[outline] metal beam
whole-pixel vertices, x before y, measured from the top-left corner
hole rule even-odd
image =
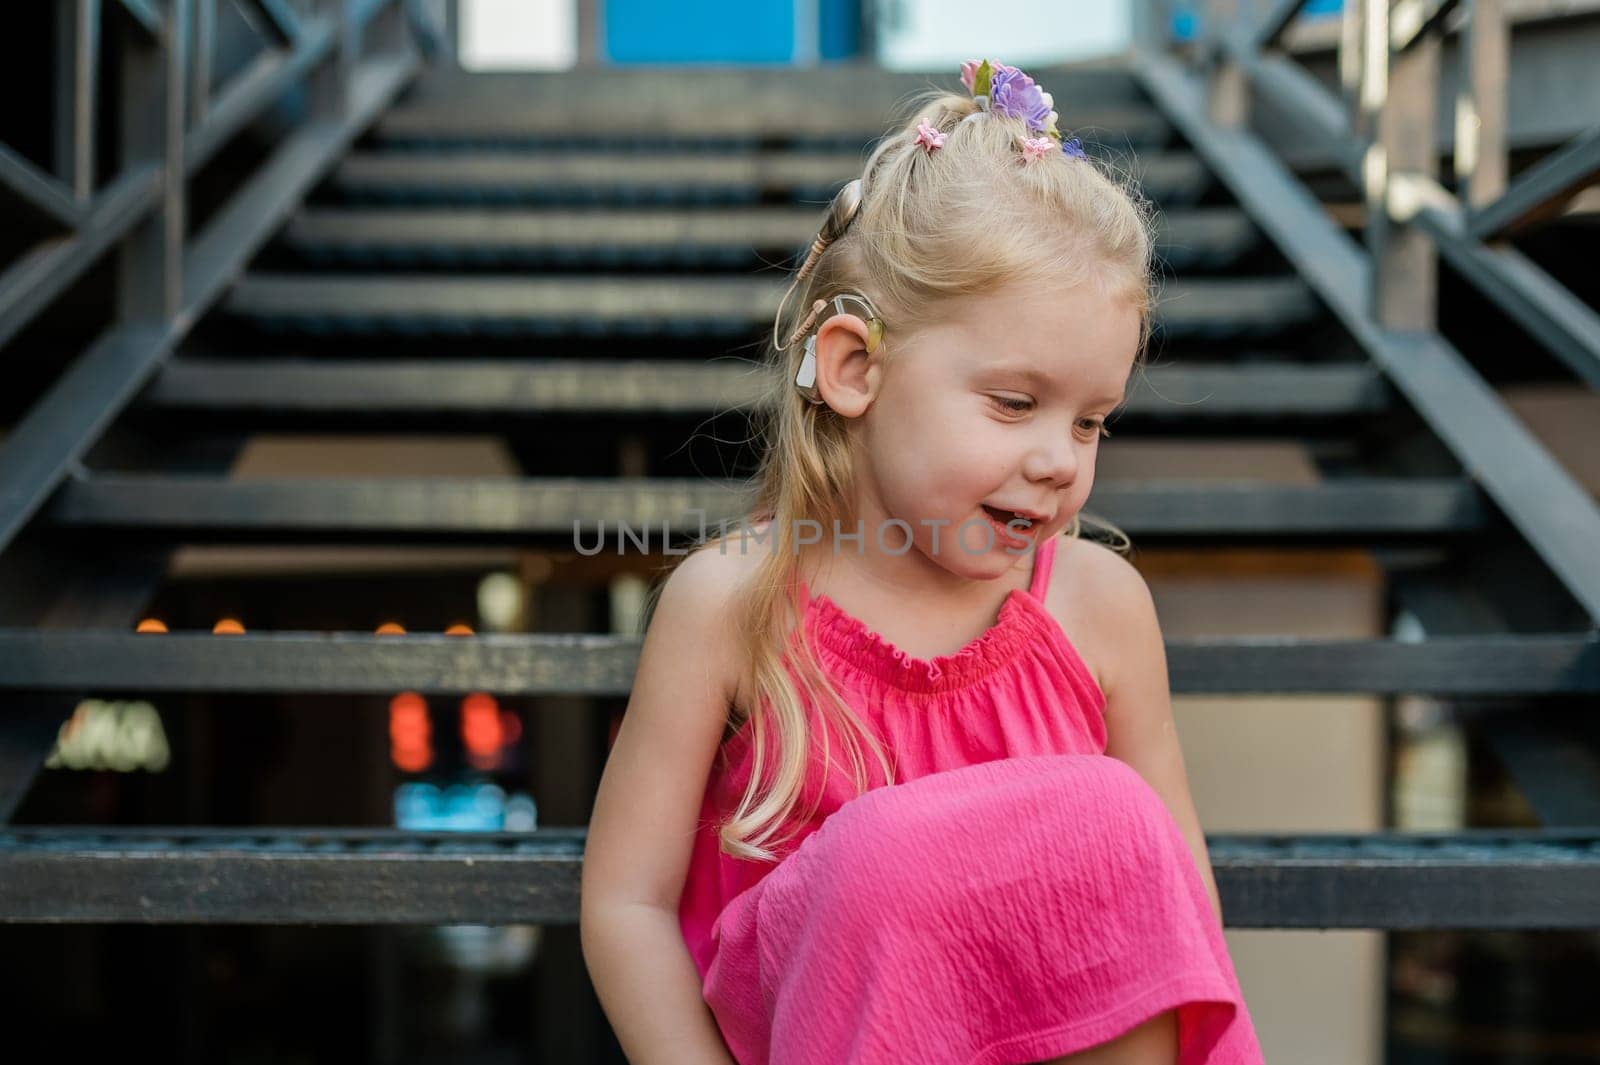
[[[1453,13],[1457,6],[1457,0],[1397,0],[1393,4],[1390,15],[1390,48],[1395,52],[1403,52],[1419,42],[1425,35],[1442,30],[1444,21]]]
[[[242,72],[225,85],[207,107],[207,120],[190,130],[185,147],[186,172],[193,173],[208,162],[219,149],[326,58],[338,39],[337,28],[330,18],[317,18],[304,25],[289,53],[270,51],[260,55]]]
[[[1454,268],[1591,386],[1600,388],[1600,315],[1515,248],[1485,246],[1472,233],[1469,220],[1453,198],[1434,182],[1412,174],[1394,174],[1390,202],[1385,205],[1424,230]],[[1302,68],[1282,59],[1251,54],[1235,42],[1230,49],[1230,59],[1243,67],[1258,89],[1317,130],[1320,139],[1333,147],[1335,158],[1345,176],[1363,188],[1363,147],[1353,135],[1336,98]]]
[[[565,332],[630,333],[709,331],[725,334],[769,326],[785,286],[760,278],[716,278],[671,276],[571,277],[526,276],[322,275],[251,273],[232,288],[225,303],[226,311],[275,329],[358,334],[443,331],[453,334],[540,335]],[[1280,333],[1315,318],[1319,308],[1302,281],[1292,276],[1176,281],[1164,286],[1155,311],[1157,327],[1168,335],[1242,336]]]
[[[61,0],[56,5],[57,25],[54,169],[71,188],[73,198],[81,206],[92,200],[97,179],[95,134],[98,99],[99,60],[101,33],[101,0]]]
[[[432,151],[354,152],[340,163],[331,185],[346,197],[473,207],[485,203],[570,203],[574,202],[707,203],[755,200],[769,192],[823,201],[861,169],[860,151],[750,150],[663,154],[630,153],[622,155],[588,149],[559,152],[463,151],[444,154]],[[1209,186],[1209,175],[1191,153],[1160,152],[1140,157],[1136,177],[1147,198],[1168,205],[1194,202]]]
[[[460,99],[418,102],[397,107],[380,121],[374,136],[385,144],[470,145],[531,145],[558,139],[569,143],[577,130],[586,139],[657,143],[674,139],[695,142],[760,139],[810,140],[867,145],[885,133],[875,120],[863,120],[864,107],[860,94],[832,103],[800,93],[768,109],[747,98],[738,108],[682,92],[655,99],[632,97],[619,99],[617,90],[602,87],[594,94],[570,94],[570,90],[546,81],[543,96],[523,99],[504,94],[494,99],[479,99],[464,107]],[[1079,135],[1086,147],[1094,143],[1125,151],[1128,147],[1155,148],[1166,141],[1171,128],[1159,113],[1145,106],[1062,107],[1058,124],[1067,135]],[[1061,100],[1068,99],[1052,78],[1053,93]],[[623,77],[618,84],[638,83],[636,78]]]
[[[159,39],[164,21],[153,0],[119,0],[122,7],[145,32],[154,40]]]
[[[550,828],[528,833],[457,833],[332,829],[55,826],[11,829],[0,835],[0,923],[280,924],[575,924],[578,918],[586,828]],[[1212,834],[1205,838],[1229,928],[1503,929],[1590,928],[1600,924],[1600,835],[1592,831],[1470,830],[1456,833],[1290,834]]]
[[[1322,207],[1252,133],[1218,128],[1205,117],[1195,83],[1172,59],[1144,53],[1136,59],[1136,71],[1148,89],[1266,234],[1279,246],[1355,338],[1486,491],[1593,619],[1600,619],[1600,570],[1593,565],[1593,545],[1600,542],[1600,511],[1591,495],[1548,453],[1490,387],[1442,337],[1432,333],[1401,333],[1380,329],[1369,313],[1367,298],[1370,269],[1358,247],[1328,219]]]
[[[162,199],[161,166],[153,161],[133,164],[88,206],[73,208],[81,212],[74,232],[63,240],[36,245],[0,276],[0,346],[12,337],[150,213]],[[210,160],[217,150],[327,56],[336,37],[330,20],[319,19],[307,24],[306,34],[291,56],[266,55],[233,81],[209,110],[210,118],[184,138],[185,173],[191,175]]]
[[[0,826],[8,823],[34,783],[45,759],[53,747],[63,718],[60,707],[62,696],[24,696],[14,701],[9,700],[0,723]]]
[[[161,168],[153,163],[134,168],[100,192],[76,232],[60,240],[43,243],[29,250],[0,275],[0,347],[8,341],[141,221],[160,200],[162,184]]]
[[[107,472],[70,479],[47,508],[44,518],[57,528],[110,529],[152,537],[200,537],[234,541],[291,536],[320,540],[444,538],[477,542],[515,542],[534,534],[565,537],[576,546],[619,542],[625,531],[639,537],[666,526],[679,534],[738,520],[744,500],[741,482],[709,479],[585,478],[281,478],[248,482],[215,477]],[[1343,543],[1353,538],[1397,539],[1450,537],[1485,528],[1490,517],[1476,489],[1464,480],[1350,478],[1309,485],[1288,485],[1254,480],[1186,482],[1101,482],[1089,514],[1106,518],[1136,538],[1170,538],[1233,541],[1267,537]]]
[[[5,586],[4,624],[27,624],[34,631],[55,631],[88,628],[123,630],[131,628],[135,618],[161,584],[169,568],[171,552],[131,550],[89,559],[71,558],[59,545],[35,542],[11,548],[0,561],[0,585]],[[68,688],[46,693],[18,693],[0,714],[0,825],[9,820],[28,793],[56,742],[58,731],[84,692]]]
[[[714,211],[611,208],[587,211],[462,208],[321,207],[299,211],[281,238],[286,247],[319,260],[410,265],[509,264],[635,263],[654,266],[669,262],[698,263],[713,258],[738,262],[769,250],[794,255],[809,246],[817,231],[817,210],[806,206],[725,207]],[[1227,207],[1164,211],[1156,221],[1156,250],[1170,269],[1228,266],[1256,247],[1261,237],[1242,212]]]
[[[316,694],[384,694],[411,689],[427,695],[456,695],[483,689],[506,695],[626,695],[632,687],[641,637],[579,634],[495,634],[472,636],[278,632],[215,636],[208,632],[137,633],[105,629],[0,628],[0,690],[135,690],[145,692]],[[1167,640],[1172,690],[1182,694],[1424,694],[1442,696],[1574,696],[1600,693],[1600,636],[1579,634],[1436,637],[1425,641],[1268,638]]]
[[[167,361],[136,404],[140,410],[227,413],[229,417],[294,418],[298,427],[307,415],[337,415],[344,431],[392,423],[395,418],[439,414],[476,416],[447,423],[461,430],[478,431],[484,418],[576,413],[708,414],[756,406],[768,391],[770,371],[760,362],[729,358],[679,362],[648,359],[605,361],[552,358],[536,360],[201,358],[179,356]],[[1390,410],[1394,398],[1381,373],[1370,364],[1186,363],[1145,369],[1132,383],[1128,400],[1114,420],[1155,418],[1190,423],[1216,418],[1273,420],[1350,419]],[[393,415],[350,422],[347,416]]]
[[[187,262],[183,296],[195,315],[213,303],[283,223],[361,129],[368,125],[419,68],[415,55],[376,58],[362,65],[352,74],[350,117],[314,122],[284,144],[228,202],[194,238]]]
[[[1569,714],[1546,708],[1474,716],[1475,729],[1482,734],[1537,814],[1541,825],[1546,827],[1600,825],[1600,734],[1593,728],[1587,713]]]
[[[1270,10],[1252,30],[1253,46],[1258,49],[1266,49],[1275,46],[1288,26],[1298,17],[1307,0],[1276,0]]]
[[[72,190],[5,145],[0,142],[0,185],[10,190],[26,203],[66,229],[75,229],[82,221],[82,208],[75,200]]]
[[[1470,211],[1466,233],[1479,240],[1490,240],[1506,234],[1522,223],[1546,212],[1600,179],[1600,126],[1579,136],[1516,176],[1504,193],[1492,203]]]
[[[1514,247],[1489,247],[1468,234],[1466,217],[1455,199],[1439,185],[1417,175],[1394,174],[1389,209],[1425,232],[1450,264],[1592,388],[1600,388],[1600,314]]]
[[[268,34],[275,38],[278,43],[292,46],[301,39],[303,30],[298,14],[286,0],[244,0],[249,8],[258,14],[265,24]]]
[[[196,240],[194,250],[187,258],[182,313],[158,323],[135,323],[113,328],[91,345],[30,409],[0,446],[0,551],[9,544],[156,368],[287,213],[292,203],[283,201],[288,190],[309,187],[358,133],[363,130],[415,74],[416,59],[374,59],[364,65],[353,106],[343,120],[315,124],[290,135],[273,156],[273,161],[223,209]]]

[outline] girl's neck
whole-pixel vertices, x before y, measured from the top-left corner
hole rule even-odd
[[[813,599],[824,594],[838,603],[866,601],[898,604],[902,610],[946,610],[958,613],[980,612],[999,603],[1014,589],[1029,589],[1035,551],[1018,555],[1011,567],[995,579],[972,579],[953,574],[913,547],[898,555],[877,552],[875,544],[866,544],[858,557],[853,541],[836,550],[826,533],[822,543],[802,547],[798,561],[799,571]]]

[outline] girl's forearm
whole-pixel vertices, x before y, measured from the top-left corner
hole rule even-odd
[[[602,904],[584,909],[580,921],[580,936],[585,962],[597,995],[630,1065],[691,1062],[697,1065],[735,1065],[703,996],[699,977],[682,936],[677,915],[646,903]]]

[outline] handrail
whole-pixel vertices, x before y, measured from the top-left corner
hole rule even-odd
[[[1276,41],[1303,4],[1284,0],[1263,21],[1225,20],[1210,28],[1210,61],[1222,72],[1235,70],[1329,145],[1338,168],[1365,192],[1369,212],[1369,248],[1383,277],[1374,279],[1374,294],[1392,302],[1395,290],[1416,290],[1407,309],[1426,325],[1432,321],[1433,265],[1410,258],[1403,266],[1382,248],[1413,233],[1430,242],[1462,275],[1590,387],[1600,388],[1600,314],[1515,248],[1491,241],[1581,189],[1600,173],[1600,129],[1589,130],[1505,187],[1506,148],[1504,95],[1507,65],[1505,23],[1499,0],[1471,0],[1464,4],[1428,0],[1390,6],[1370,0],[1348,0],[1345,17],[1357,25],[1341,34],[1340,69],[1360,72],[1353,90],[1357,110],[1289,58],[1263,50],[1263,43]],[[1458,187],[1455,194],[1434,182],[1432,105],[1438,78],[1437,46],[1454,14],[1465,14],[1467,76],[1463,77],[1455,159]],[[1381,133],[1402,127],[1416,166],[1399,165],[1386,156]],[[1409,92],[1388,93],[1390,71],[1416,70]],[[1367,12],[1389,21],[1383,32],[1359,33]],[[1426,186],[1426,211],[1413,194]]]
[[[152,141],[130,156],[121,172],[96,188],[94,151],[101,117],[98,106],[101,71],[102,0],[58,0],[71,7],[72,26],[61,57],[72,66],[70,101],[63,100],[63,121],[58,123],[55,174],[25,159],[0,142],[0,183],[65,232],[36,246],[0,274],[0,348],[161,206],[159,196],[127,197],[129,181],[153,166],[192,178],[228,140],[276,103],[288,89],[320,75],[325,64],[381,10],[397,4],[418,30],[423,28],[418,8],[408,0],[320,0],[322,10],[307,20],[282,0],[252,0],[271,30],[272,39],[261,55],[224,85],[212,86],[210,54],[218,0],[116,0],[132,17],[132,30],[116,42],[123,59],[162,71],[179,85],[181,130],[173,131],[183,150],[168,158],[169,145]],[[164,93],[163,79],[145,76],[143,91]],[[134,116],[122,115],[119,134],[130,134]],[[141,100],[137,106],[148,111],[153,100]],[[188,47],[173,47],[180,36]]]
[[[1210,86],[1158,50],[1141,53],[1135,68],[1146,88],[1225,184],[1474,478],[1481,484],[1591,618],[1600,620],[1600,575],[1593,567],[1593,545],[1600,541],[1600,506],[1528,431],[1461,355],[1433,329],[1434,252],[1439,250],[1545,343],[1557,348],[1587,380],[1600,386],[1600,318],[1514,250],[1487,247],[1468,234],[1462,207],[1433,179],[1432,108],[1437,72],[1437,28],[1397,55],[1389,32],[1387,0],[1361,0],[1370,32],[1341,34],[1345,47],[1361,46],[1359,61],[1343,55],[1341,65],[1361,69],[1352,117],[1310,75],[1256,49],[1260,26],[1226,22],[1213,26],[1199,62]],[[1366,253],[1335,226],[1315,198],[1247,127],[1241,78],[1262,87],[1294,87],[1273,97],[1333,144],[1344,168],[1366,194],[1368,217]],[[1489,141],[1503,151],[1503,132],[1489,131]],[[1478,0],[1476,15],[1499,5]],[[1592,346],[1580,350],[1569,343],[1586,337]],[[1397,89],[1387,93],[1392,67]]]
[[[315,181],[409,81],[419,66],[412,37],[419,10],[410,0],[318,0],[310,16],[279,0],[255,0],[269,28],[268,52],[222,87],[209,84],[217,0],[116,0],[133,16],[115,41],[121,113],[110,117],[122,146],[122,171],[96,189],[93,150],[101,124],[97,112],[102,0],[61,0],[70,7],[71,25],[61,50],[71,57],[70,104],[57,128],[55,175],[0,150],[0,183],[30,190],[29,199],[68,230],[65,236],[45,241],[0,274],[0,347],[37,316],[111,249],[122,249],[116,280],[117,314],[113,324],[84,351],[16,425],[0,449],[0,551],[6,547],[109,424]],[[299,83],[308,86],[307,116],[197,233],[188,234],[188,180],[229,140]]]

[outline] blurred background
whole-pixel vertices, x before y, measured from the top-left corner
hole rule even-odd
[[[1600,169],[1600,2],[1155,3],[1120,0],[35,0],[0,13],[0,522],[0,996],[7,1058],[86,1061],[140,1053],[180,1062],[622,1062],[577,948],[577,864],[597,780],[626,704],[644,601],[702,515],[732,517],[751,469],[757,365],[785,275],[900,100],[983,55],[1024,67],[1055,95],[1063,127],[1159,207],[1163,296],[1149,371],[1104,445],[1093,507],[1129,531],[1166,628],[1180,734],[1225,907],[1228,942],[1268,1060],[1301,1064],[1600,1061],[1600,740],[1596,728],[1600,424],[1594,173]]]

